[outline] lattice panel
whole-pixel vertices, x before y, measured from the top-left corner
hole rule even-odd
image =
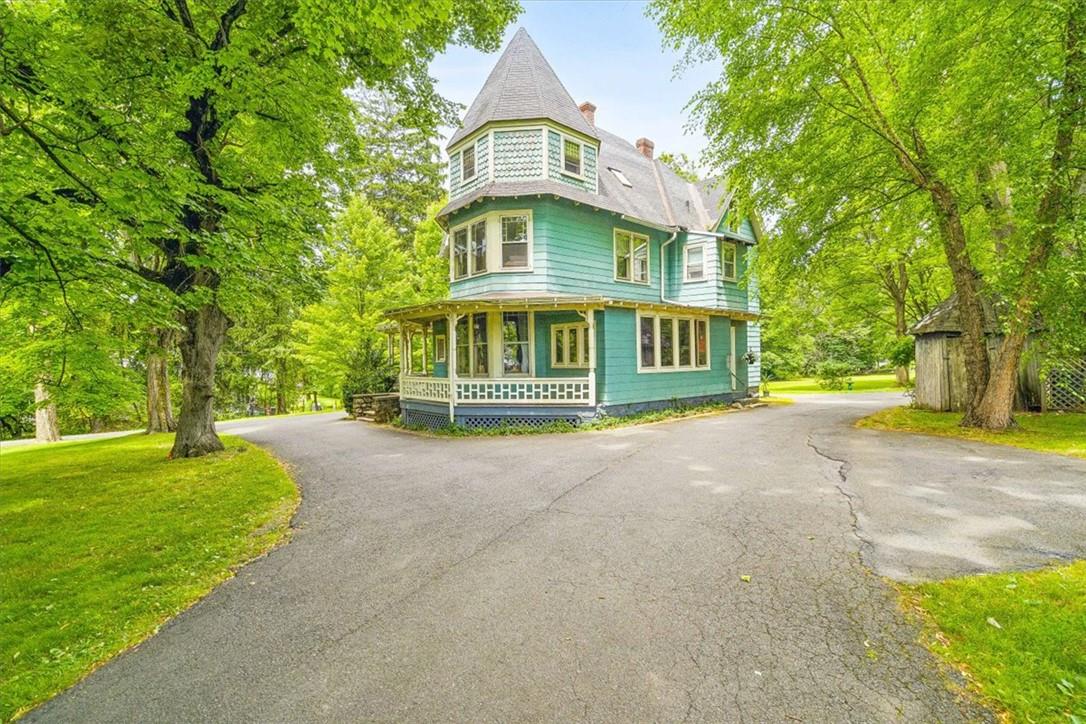
[[[581,421],[576,416],[558,417],[510,416],[468,416],[463,418],[463,425],[468,428],[475,429],[495,429],[505,427],[532,426],[540,426],[555,422],[566,422],[575,426]]]
[[[400,393],[402,398],[436,401],[443,402],[449,400],[449,382],[444,379],[409,377],[403,377],[400,381]]]
[[[1086,359],[1078,362],[1060,364],[1049,371],[1044,384],[1045,388],[1046,408],[1054,410],[1077,411],[1086,411]]]
[[[431,412],[414,410],[408,409],[403,411],[404,422],[408,425],[424,427],[430,429],[438,429],[446,427],[450,425],[449,415]]]
[[[556,380],[541,380],[461,381],[457,382],[457,403],[488,402],[515,404],[529,404],[546,402],[563,404],[588,404],[590,400],[590,386],[588,380]]]

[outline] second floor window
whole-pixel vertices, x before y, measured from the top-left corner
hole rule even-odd
[[[487,269],[487,254],[486,223],[485,219],[473,224],[470,228],[470,259],[471,267],[470,274],[484,273]]]
[[[684,281],[701,281],[705,279],[705,269],[704,246],[685,246],[684,251],[685,262],[684,265]]]
[[[501,237],[501,263],[503,269],[529,268],[528,247],[528,229],[529,217],[525,215],[516,215],[500,217]]]
[[[721,274],[723,280],[728,281],[737,281],[737,245],[733,242],[722,242],[720,246]]]
[[[462,228],[453,231],[453,276],[455,280],[468,276],[468,228]]]
[[[614,236],[614,267],[616,280],[647,284],[649,283],[649,240],[646,236],[620,230],[616,230]]]
[[[563,139],[562,169],[565,173],[580,176],[582,175],[582,144],[576,141],[569,139]]]
[[[473,144],[465,148],[461,153],[461,182],[466,182],[474,178],[476,174],[476,152],[475,145]]]

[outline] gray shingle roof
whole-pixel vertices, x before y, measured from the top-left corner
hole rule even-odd
[[[469,108],[460,126],[447,143],[450,147],[486,123],[501,120],[551,119],[592,138],[597,138],[595,131],[587,122],[570,95],[525,29],[519,28],[487,79],[479,94]]]
[[[450,202],[437,215],[442,218],[482,198],[540,195],[554,195],[656,225],[711,232],[731,198],[723,183],[712,181],[689,183],[661,161],[646,157],[629,141],[589,124],[527,32],[522,27],[514,36],[465,116],[462,126],[449,141],[450,146],[491,121],[549,119],[599,140],[598,171],[598,195],[548,179],[490,182]],[[626,186],[611,169],[621,172],[631,184]]]

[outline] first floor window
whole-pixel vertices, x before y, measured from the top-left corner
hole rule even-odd
[[[470,319],[471,315],[466,315],[457,319],[456,326],[456,374],[470,377],[471,371],[471,359],[470,352],[471,348],[470,325]]]
[[[459,279],[468,275],[468,228],[462,228],[453,231],[453,275],[454,279]]]
[[[647,284],[649,280],[649,240],[647,236],[620,230],[616,230],[614,234],[614,261],[615,279]]]
[[[446,336],[442,334],[438,334],[434,336],[434,351],[433,358],[435,362],[441,363],[445,363],[447,359],[447,349]]]
[[[486,376],[489,370],[488,359],[488,337],[487,314],[472,314],[472,363],[473,367],[472,374],[476,376]]]
[[[704,246],[687,246],[685,249],[685,273],[684,277],[685,281],[700,281],[705,278],[704,261]]]
[[[551,366],[557,368],[588,368],[589,352],[588,325],[583,323],[552,325],[551,330]]]
[[[525,312],[503,312],[502,317],[503,357],[503,373],[508,374],[529,374],[529,355],[530,340],[529,331],[529,314]]]
[[[638,328],[638,351],[641,370],[694,369],[704,369],[709,367],[709,354],[708,319],[644,315],[639,317]]]
[[[486,220],[484,219],[471,225],[470,230],[470,248],[471,274],[477,274],[486,272],[487,268],[487,251],[486,228]]]
[[[457,319],[456,326],[456,371],[459,376],[488,376],[488,346],[487,313],[476,313],[462,316]]]
[[[516,215],[514,216],[502,216],[500,220],[501,232],[502,260],[502,269],[529,268],[528,248],[529,246],[528,231],[529,216],[525,215]]]
[[[640,358],[642,367],[651,368],[656,366],[655,343],[656,336],[655,329],[656,318],[652,317],[641,317],[639,334],[640,344]]]
[[[722,242],[720,246],[721,275],[723,280],[728,281],[737,281],[737,248],[735,242]]]

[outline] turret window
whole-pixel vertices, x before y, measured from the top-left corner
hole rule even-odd
[[[487,269],[487,252],[486,229],[486,221],[482,220],[475,223],[470,227],[471,233],[471,254],[470,258],[471,264],[471,274],[484,273]]]
[[[566,137],[563,141],[562,166],[563,172],[578,177],[582,175],[582,155],[583,148],[582,144]]]
[[[453,275],[454,279],[458,279],[468,276],[468,229],[465,227],[453,231]]]
[[[517,215],[515,216],[501,216],[502,269],[520,269],[529,267],[528,215]]]
[[[473,144],[465,148],[461,153],[461,183],[466,182],[474,178],[476,174],[476,152],[475,145]]]

